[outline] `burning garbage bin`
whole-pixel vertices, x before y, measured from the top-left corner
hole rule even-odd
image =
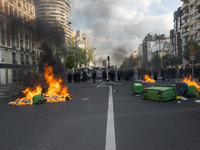
[[[195,86],[191,85],[192,86],[188,86],[186,94],[187,97],[198,97],[200,94]]]
[[[37,94],[39,95],[35,95],[33,98],[33,104],[41,104],[46,102],[47,101],[45,97],[44,98],[43,94]]]
[[[159,101],[166,101],[173,100],[177,100],[176,91],[176,86],[170,86],[158,85],[154,85],[151,87],[147,87],[149,88],[144,89],[144,99]]]
[[[142,94],[143,92],[143,86],[141,82],[134,81],[133,83],[132,81],[132,94]]]
[[[197,86],[191,85],[186,84],[188,83],[182,82],[184,83],[180,83],[176,84],[177,94],[179,96],[192,97],[196,97],[200,96],[200,93],[196,87]]]

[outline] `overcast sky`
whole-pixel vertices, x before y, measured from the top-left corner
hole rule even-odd
[[[90,37],[92,45],[96,48],[98,54],[100,51],[100,56],[116,56],[116,53],[120,53],[117,55],[124,57],[131,54],[135,49],[136,51],[138,47],[145,35],[149,33],[166,34],[166,36],[169,36],[169,32],[173,27],[173,14],[182,4],[181,0],[71,0],[71,8],[72,30],[80,30],[85,33]]]

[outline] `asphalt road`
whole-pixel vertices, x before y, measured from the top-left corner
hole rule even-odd
[[[129,94],[131,90],[131,82],[122,81],[115,84],[100,85],[101,82],[93,83],[74,83],[68,84],[69,92],[72,95],[73,99],[67,102],[48,104],[25,106],[17,106],[7,105],[8,102],[15,100],[16,96],[0,99],[0,121],[0,149],[5,150],[90,150],[105,150],[106,144],[107,113],[109,108],[108,103],[110,98],[109,91],[109,86],[112,86],[114,113],[114,126],[116,150],[199,150],[200,146],[199,142],[200,136],[200,103],[194,102],[199,98],[191,98],[187,101],[181,101],[178,104],[177,101],[161,102],[150,101],[142,99],[142,96],[137,97]]]

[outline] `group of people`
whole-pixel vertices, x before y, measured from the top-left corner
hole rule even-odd
[[[144,77],[146,74],[153,77],[156,81],[157,80],[159,75],[162,79],[162,81],[169,80],[177,78],[180,78],[187,77],[192,74],[192,70],[191,67],[187,67],[187,65],[184,69],[182,68],[179,69],[175,68],[165,68],[157,69],[159,68],[151,69],[143,68],[134,70],[134,69],[119,70],[117,71],[111,70],[107,72],[104,70],[102,71],[101,75],[102,80],[105,81],[109,80],[110,81],[114,81],[118,80],[119,81],[123,80],[127,81],[131,80],[144,80]],[[68,81],[69,83],[74,82],[86,82],[91,79],[92,79],[95,84],[97,76],[97,71],[93,70],[90,76],[84,70],[83,72],[79,71],[73,72],[75,73],[68,72],[67,77],[68,77]],[[194,76],[195,78],[200,80],[200,66],[195,66],[194,69]]]
[[[73,83],[82,82],[88,82],[86,81],[90,80],[90,78],[86,72],[87,71],[83,71],[81,74],[81,71],[77,71],[73,73],[69,72],[67,73],[68,83],[70,83],[75,82]],[[95,69],[92,73],[93,82],[95,83],[96,81],[96,77],[97,75]]]

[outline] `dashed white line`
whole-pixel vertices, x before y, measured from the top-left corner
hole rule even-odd
[[[106,137],[105,150],[116,150],[115,132],[114,117],[113,105],[113,101],[112,86],[109,86],[109,96],[108,107],[107,122],[106,133]]]

